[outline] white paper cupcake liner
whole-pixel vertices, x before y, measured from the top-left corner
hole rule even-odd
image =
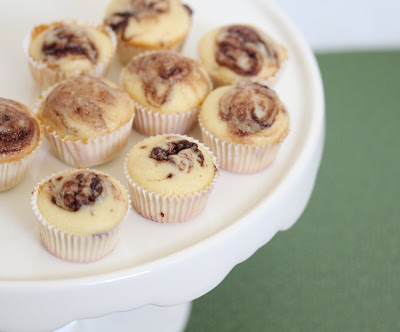
[[[0,163],[0,192],[10,189],[15,186],[22,181],[26,174],[30,168],[39,150],[42,141],[42,137],[37,147],[29,154],[21,159],[16,161],[4,163]]]
[[[198,192],[178,196],[176,195],[170,196],[152,192],[140,186],[133,180],[129,174],[127,164],[128,156],[126,157],[124,165],[124,172],[128,181],[132,204],[133,208],[140,214],[146,218],[161,223],[177,223],[184,222],[195,217],[200,214],[205,207],[218,178],[220,174],[218,167],[217,160],[210,150],[203,144],[198,141],[183,135],[182,137],[190,140],[204,147],[212,156],[213,161],[216,167],[214,178],[208,186]]]
[[[103,76],[107,71],[109,67],[116,50],[117,44],[117,40],[114,32],[110,27],[76,20],[64,20],[65,23],[72,23],[91,26],[96,28],[101,27],[108,34],[113,45],[113,50],[109,57],[98,63],[90,70],[86,72],[79,70],[67,73],[57,68],[49,66],[46,62],[39,62],[32,58],[32,57],[29,53],[29,49],[32,39],[32,33],[35,27],[30,30],[26,35],[23,42],[23,47],[32,76],[36,83],[44,90],[61,81],[70,78],[78,76],[82,74],[93,75],[91,76],[99,77]],[[54,22],[49,24],[50,25],[58,22]]]
[[[48,127],[44,126],[44,133],[51,145],[56,156],[61,160],[67,164],[76,167],[90,167],[106,163],[118,155],[128,142],[129,136],[132,129],[133,116],[127,123],[120,128],[103,136],[99,136],[95,138],[91,138],[86,140],[71,140],[67,138],[61,138],[55,131],[50,132]]]
[[[246,145],[231,143],[220,139],[216,137],[205,128],[199,118],[199,122],[202,133],[202,137],[205,145],[211,149],[215,155],[221,168],[236,173],[256,173],[268,167],[275,159],[281,144],[284,138],[283,138],[278,142],[262,145]]]
[[[183,135],[189,132],[193,128],[197,121],[201,105],[190,110],[176,113],[165,113],[149,109],[135,101],[136,110],[136,114],[133,125],[134,129],[145,135],[150,136],[165,134],[179,134]],[[123,79],[124,73],[127,68],[126,65],[122,71],[121,70],[119,81],[121,86],[123,86]],[[213,83],[210,77],[208,75],[209,87],[209,92],[213,91]],[[151,50],[142,53],[144,54],[137,55],[138,57],[156,52],[156,50]],[[201,62],[197,62],[202,66]]]
[[[135,102],[136,108],[136,115],[134,121],[133,127],[144,135],[151,136],[162,134],[185,134],[193,128],[197,120],[200,107],[198,107],[188,111],[177,113],[169,114],[147,109],[143,106]]]
[[[59,136],[56,132],[51,130],[49,126],[43,125],[44,133],[51,145],[53,151],[57,158],[74,167],[90,167],[102,164],[112,159],[118,155],[127,143],[132,129],[133,120],[135,116],[136,111],[129,121],[118,129],[112,132],[99,137],[80,140],[74,140],[67,136],[63,138]],[[46,99],[49,94],[57,84],[56,84],[42,93],[33,112],[37,115],[42,103],[46,100]]]
[[[161,50],[161,49],[143,48],[135,46],[129,43],[130,42],[119,41],[118,44],[117,49],[117,53],[118,57],[122,63],[124,65],[128,63],[133,57],[145,52]],[[169,47],[163,48],[162,49],[169,50],[177,52],[181,52],[184,46],[186,39],[186,37],[179,41],[175,44]]]
[[[67,138],[63,138],[58,135],[54,131],[50,131],[48,127],[44,126],[44,132],[46,137],[50,143],[57,158],[70,165],[76,167],[90,167],[102,164],[116,157],[127,144],[132,128],[133,116],[128,122],[117,130],[102,136],[85,140],[71,140]]]
[[[107,232],[86,235],[73,233],[62,230],[49,223],[42,215],[38,209],[37,204],[37,198],[38,192],[43,183],[57,175],[54,174],[38,183],[34,189],[31,200],[31,205],[34,213],[37,218],[39,228],[40,238],[43,245],[50,253],[62,259],[74,262],[91,262],[99,259],[105,256],[115,249],[120,237],[122,221],[126,218],[130,210],[130,200],[126,215],[116,227]]]

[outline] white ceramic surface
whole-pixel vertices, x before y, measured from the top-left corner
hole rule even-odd
[[[175,306],[161,307],[149,305],[130,311],[113,313],[99,318],[85,319],[75,321],[53,332],[142,332],[183,332],[188,320],[192,304],[191,302]]]
[[[322,152],[324,132],[324,113],[323,90],[319,71],[311,51],[295,28],[271,1],[255,0],[209,0],[197,1],[187,1],[194,10],[194,22],[183,53],[196,57],[197,41],[207,31],[218,25],[241,22],[255,24],[265,29],[287,46],[290,59],[284,73],[275,88],[289,110],[291,121],[291,130],[274,164],[263,172],[251,175],[240,175],[223,171],[206,208],[200,216],[184,224],[165,225],[149,221],[132,211],[123,225],[121,241],[115,251],[100,261],[88,264],[69,263],[52,256],[40,244],[38,231],[34,216],[29,206],[31,190],[43,177],[68,167],[50,154],[49,145],[45,142],[29,173],[20,185],[0,195],[0,331],[41,331],[55,329],[77,319],[97,317],[113,312],[131,310],[147,304],[170,306],[190,301],[206,293],[220,283],[233,267],[253,254],[255,250],[269,241],[278,231],[287,229],[299,218],[311,194]],[[108,0],[38,0],[34,1],[23,0],[16,2],[0,2],[0,9],[2,13],[0,42],[3,46],[0,55],[0,95],[23,102],[32,107],[40,93],[30,76],[21,45],[26,31],[33,25],[63,18],[76,18],[93,21],[100,21]],[[109,172],[126,184],[122,167],[126,152],[144,136],[133,132],[128,145],[118,158],[97,168]],[[118,83],[121,66],[115,60],[109,77]],[[199,128],[195,128],[189,135],[200,138]]]

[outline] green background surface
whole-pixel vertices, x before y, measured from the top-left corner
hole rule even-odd
[[[310,202],[302,216],[294,226],[287,231],[278,233],[269,243],[260,249],[248,260],[234,268],[224,281],[211,292],[194,301],[191,316],[185,332],[202,331],[400,331],[400,51],[392,51],[317,55],[325,89],[327,129],[325,148],[321,166]]]

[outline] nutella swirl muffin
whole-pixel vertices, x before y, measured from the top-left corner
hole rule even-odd
[[[170,50],[180,51],[191,26],[191,17],[192,11],[187,5],[183,5],[180,0],[112,0],[106,11],[105,24],[109,25],[116,33],[118,40],[118,48],[117,52],[121,60],[125,63],[129,61],[132,57],[144,51],[165,49]]]
[[[264,84],[270,84],[276,76],[282,65],[287,59],[287,53],[285,48],[269,36],[264,32],[257,28],[249,25],[229,25],[212,30],[202,37],[199,43],[199,55],[211,77],[215,86],[228,85],[235,84],[241,81],[249,80],[252,81],[265,81]]]
[[[171,51],[155,51],[134,57],[124,70],[122,74],[122,85],[136,103],[137,109],[137,114],[134,121],[134,128],[146,135],[154,135],[168,133],[184,134],[190,130],[196,122],[199,108],[213,87],[205,69],[201,64],[190,58]]]
[[[41,182],[34,190],[31,203],[34,212],[38,220],[40,235],[43,244],[48,251],[60,258],[67,260],[79,262],[88,262],[96,260],[104,256],[113,250],[117,244],[120,232],[120,224],[129,211],[129,199],[127,191],[116,179],[102,172],[85,169],[71,169],[57,174]]]
[[[43,90],[67,78],[78,76],[82,74],[87,74],[99,77],[105,73],[115,52],[116,46],[116,38],[114,32],[108,27],[104,25],[95,26],[75,21],[60,21],[52,23],[36,26],[30,31],[26,37],[24,45],[25,51],[33,78]]]
[[[128,155],[124,167],[129,184],[133,207],[146,218],[162,223],[183,222],[196,216],[203,210],[214,186],[219,173],[215,157],[206,147],[197,141],[186,136],[174,135],[158,135],[146,139],[135,145]]]
[[[275,158],[279,147],[288,134],[289,130],[289,119],[288,112],[275,91],[262,84],[254,82],[248,82],[237,86],[226,86],[218,88],[209,95],[203,104],[199,116],[199,120],[204,142],[216,155],[221,168],[238,173],[251,173],[259,171],[270,165]]]
[[[38,118],[44,126],[44,131],[54,150],[57,157],[68,164],[77,167],[88,167],[104,163],[115,157],[125,146],[130,135],[135,109],[134,103],[126,92],[108,79],[88,76],[81,76],[63,81],[57,84],[41,96],[41,101],[38,110]]]
[[[0,192],[7,190],[18,184],[22,180],[29,169],[38,151],[43,136],[43,132],[38,120],[33,112],[26,106],[18,102],[12,100],[0,98]]]

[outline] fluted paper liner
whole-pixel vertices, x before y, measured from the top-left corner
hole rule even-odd
[[[193,128],[197,121],[201,105],[190,110],[174,113],[166,113],[147,108],[135,101],[136,110],[136,114],[133,125],[134,129],[147,136],[152,136],[166,134],[178,134],[183,135],[190,131]],[[123,77],[127,66],[125,66],[120,75],[120,84],[123,88]],[[143,52],[142,54],[136,55],[138,57],[156,52],[159,50],[153,50],[151,51]],[[208,77],[210,92],[213,90],[213,83],[210,77]],[[202,65],[201,62],[198,63]]]
[[[22,181],[26,174],[30,168],[39,150],[42,140],[40,137],[40,141],[37,147],[30,153],[19,160],[10,162],[0,163],[0,192],[10,189],[15,186]]]
[[[91,262],[99,259],[105,256],[115,249],[120,237],[122,221],[126,218],[130,210],[130,199],[128,202],[127,212],[125,216],[116,227],[109,231],[101,233],[89,234],[78,234],[62,230],[53,225],[44,218],[38,209],[37,204],[37,197],[39,189],[44,183],[58,174],[54,174],[37,184],[32,194],[31,205],[34,213],[37,218],[39,228],[40,238],[43,245],[50,253],[62,259],[75,262]]]
[[[212,156],[213,161],[216,167],[214,177],[210,184],[200,191],[183,195],[166,195],[159,193],[152,192],[142,187],[135,182],[129,174],[127,164],[129,152],[125,160],[124,167],[124,172],[129,184],[130,195],[133,208],[144,217],[151,220],[162,223],[177,223],[184,222],[197,216],[205,207],[218,178],[220,174],[216,158],[208,148],[198,141],[183,135],[183,139],[189,139],[205,148]]]
[[[108,34],[113,45],[113,50],[109,57],[105,58],[103,62],[98,62],[92,69],[87,72],[83,72],[79,70],[67,73],[55,67],[50,66],[44,62],[39,62],[32,58],[29,52],[29,48],[32,40],[32,32],[37,27],[33,27],[26,35],[23,42],[23,47],[32,76],[36,83],[44,90],[63,80],[85,74],[100,77],[104,75],[109,68],[112,59],[115,53],[117,45],[117,42],[115,34],[113,30],[107,26],[74,20],[65,20],[59,22],[72,23],[82,25],[87,25],[95,28],[102,27]],[[58,22],[53,22],[47,25],[54,24]]]
[[[136,115],[134,121],[133,127],[144,135],[151,136],[162,134],[185,134],[193,128],[197,120],[200,107],[195,108],[191,110],[183,112],[170,114],[149,110],[143,106],[135,102],[136,108]]]
[[[169,47],[158,49],[146,48],[142,48],[129,43],[129,41],[118,41],[117,51],[116,51],[118,56],[120,60],[124,65],[128,63],[134,56],[151,51],[165,50],[169,50],[174,51],[180,53],[185,45],[186,37],[174,44]]]
[[[248,145],[231,143],[220,139],[208,131],[203,125],[199,119],[200,126],[204,143],[207,146],[213,151],[221,168],[232,172],[241,173],[254,173],[262,170],[269,166],[275,159],[280,146],[284,138],[284,137],[277,141],[272,143],[261,145]]]
[[[90,167],[104,163],[112,159],[118,155],[128,142],[129,136],[132,129],[133,116],[128,122],[117,130],[102,136],[85,140],[72,140],[67,137],[63,138],[57,135],[55,131],[50,131],[48,126],[44,126],[44,132],[46,137],[50,143],[56,156],[65,163],[75,167]]]
[[[44,133],[50,143],[54,153],[60,160],[74,167],[90,167],[102,164],[116,157],[127,144],[132,129],[132,125],[135,114],[135,112],[129,121],[118,129],[112,132],[93,138],[79,140],[70,138],[69,136],[64,137],[60,137],[56,132],[51,130],[49,126],[43,125]],[[42,104],[56,85],[51,87],[42,93],[34,110],[34,113],[37,114]]]

